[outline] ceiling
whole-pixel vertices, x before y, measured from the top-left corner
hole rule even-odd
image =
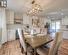
[[[43,14],[51,15],[55,15],[56,13],[56,16],[58,11],[58,14],[62,14],[60,15],[66,14],[67,16],[68,12],[68,0],[36,0],[36,3],[41,5],[41,6],[43,10],[43,12],[39,15],[45,15]],[[32,5],[32,3],[31,5],[32,0],[6,0],[8,1],[7,4],[7,8],[10,9],[14,10],[16,12],[23,13],[27,12],[27,10],[31,9]]]

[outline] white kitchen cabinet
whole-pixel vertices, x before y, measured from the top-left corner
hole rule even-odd
[[[68,25],[68,17],[64,17],[66,18],[62,18],[62,25]]]
[[[12,41],[16,39],[16,35],[14,34],[17,32],[13,29],[8,29],[8,41]]]
[[[10,10],[6,10],[6,14],[7,20],[7,24],[14,24],[14,11]]]
[[[64,39],[68,39],[68,31],[63,31],[63,37]]]

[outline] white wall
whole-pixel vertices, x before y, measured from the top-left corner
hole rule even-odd
[[[0,8],[0,28],[2,28],[2,23],[1,25],[2,21],[1,17],[2,13],[1,15],[1,10]]]
[[[23,25],[25,25],[29,24],[27,25],[32,26],[32,17],[30,16],[25,15],[27,14],[23,14]]]
[[[0,8],[0,44],[1,46],[2,34],[2,13],[1,15],[2,12]]]
[[[6,21],[6,14],[5,16],[6,12],[5,14],[5,8],[0,8],[0,14],[1,18],[0,19],[1,19],[1,23],[0,24],[2,28],[2,34],[1,38],[2,36],[1,43],[3,43],[7,42],[7,34]]]
[[[2,30],[2,21],[1,17],[2,13],[1,15],[1,8],[0,11],[0,42],[1,42]]]

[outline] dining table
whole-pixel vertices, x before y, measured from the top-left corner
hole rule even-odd
[[[41,33],[36,34],[32,35],[30,34],[24,33],[24,37],[25,37],[27,43],[32,47],[34,51],[34,55],[36,55],[35,52],[36,54],[36,49],[41,46],[45,45],[51,42],[52,41],[54,40],[50,37],[50,35],[41,34]]]

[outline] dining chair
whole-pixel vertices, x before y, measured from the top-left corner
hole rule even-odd
[[[34,28],[35,32],[36,33],[40,33],[40,28],[36,27]]]
[[[27,47],[25,41],[24,37],[23,32],[20,28],[18,28],[18,32],[19,38],[21,49],[22,53],[24,51],[25,54],[27,52],[26,47]]]
[[[58,52],[60,45],[62,41],[62,33],[61,32],[57,32],[55,38],[53,42],[54,43],[50,45],[52,46],[48,49],[43,47],[37,48],[37,53],[40,55],[58,55]]]
[[[29,51],[30,50],[30,47],[28,48],[26,41],[25,41],[24,34],[23,34],[23,30],[20,29],[20,28],[18,28],[19,41],[20,41],[21,51],[23,54],[27,55],[27,52],[31,52]],[[28,54],[29,54],[29,53]],[[30,55],[31,55],[31,54]]]
[[[41,33],[45,34],[46,36],[47,34],[47,28],[41,28]]]

